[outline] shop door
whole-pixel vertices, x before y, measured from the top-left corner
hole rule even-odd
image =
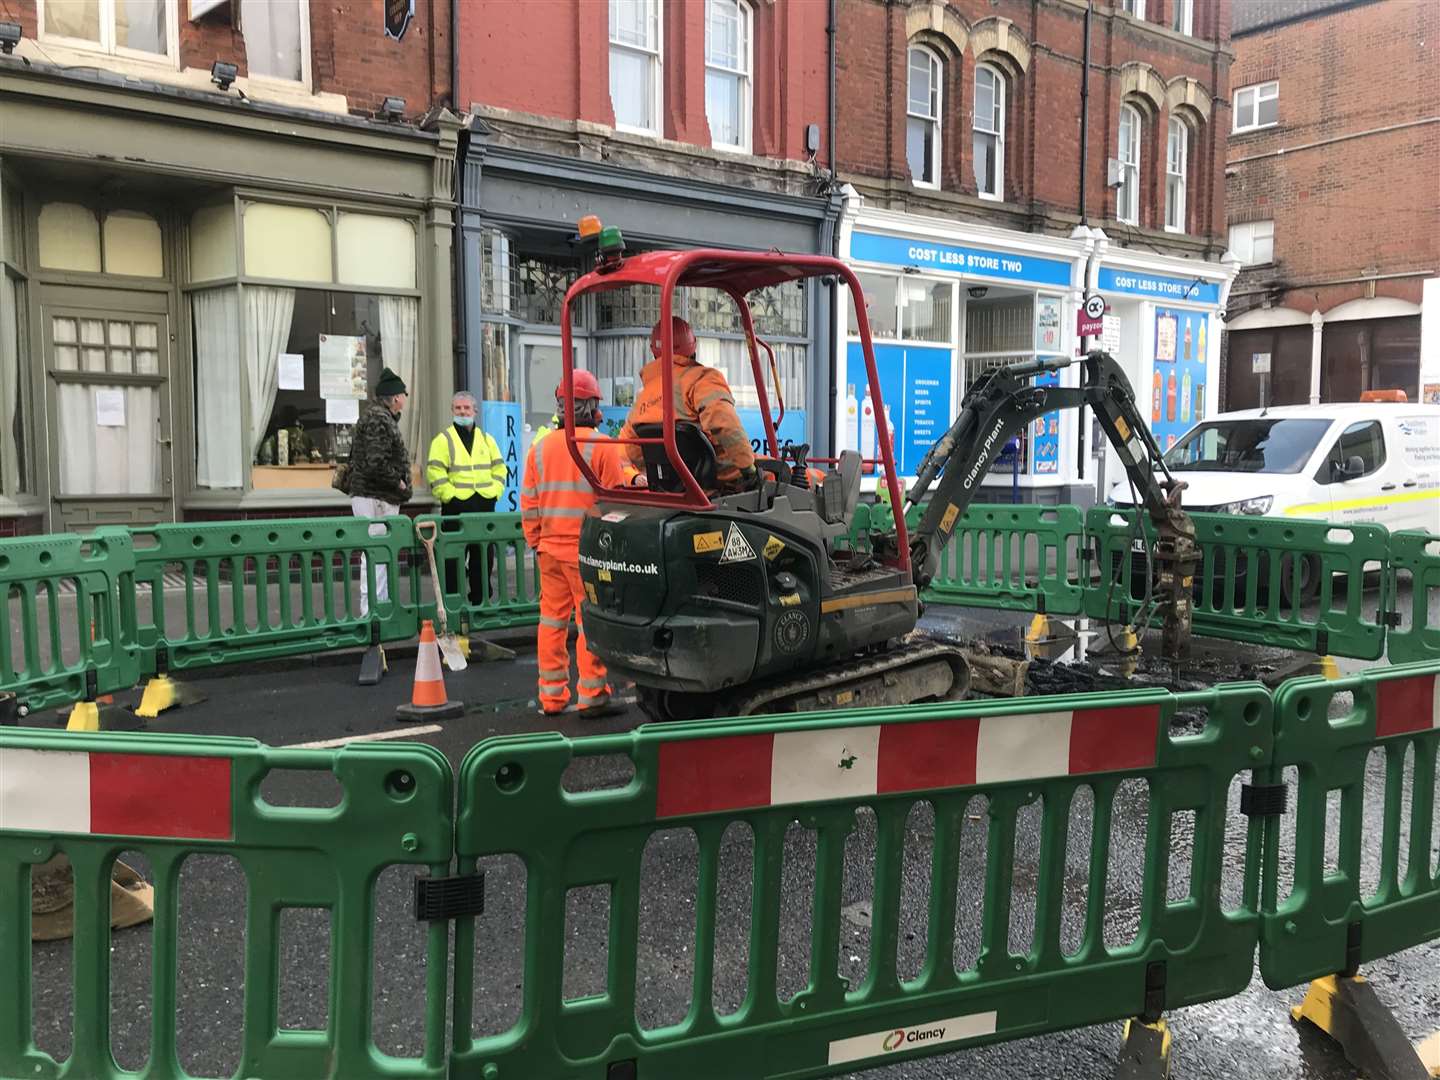
[[[531,433],[549,422],[555,411],[555,392],[563,376],[563,353],[560,337],[552,335],[524,334],[519,338],[524,395],[522,402],[524,421]],[[585,342],[573,341],[576,367],[585,367]]]
[[[168,384],[170,327],[167,294],[75,288],[51,288],[41,298],[49,440],[48,451],[53,530],[84,531],[100,525],[131,525],[174,520],[172,489],[172,433]]]

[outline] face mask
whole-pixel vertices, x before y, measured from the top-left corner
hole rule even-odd
[[[455,416],[453,419],[454,424],[460,427],[470,427],[474,425],[476,419],[472,416]]]

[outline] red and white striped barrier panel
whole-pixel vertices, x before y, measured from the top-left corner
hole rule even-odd
[[[1158,703],[1123,707],[952,719],[707,738],[664,743],[659,747],[656,815],[663,817],[1148,768],[1155,766],[1161,721]]]
[[[1440,727],[1440,678],[1434,674],[1409,677],[1378,680],[1376,694],[1376,738],[1405,734],[1423,733]]]
[[[0,830],[207,840],[223,840],[233,838],[232,760],[224,757],[182,756],[0,748]]]

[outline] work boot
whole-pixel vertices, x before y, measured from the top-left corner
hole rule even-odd
[[[590,699],[589,703],[579,708],[579,714],[582,719],[591,719],[616,714],[624,710],[622,704],[611,697],[609,693],[601,693]]]
[[[72,937],[74,925],[74,884],[73,873],[67,856],[57,855],[48,862],[32,867],[32,941],[52,941]],[[117,859],[112,868],[110,907],[112,930],[130,927],[152,920],[154,907],[154,889],[135,869]]]

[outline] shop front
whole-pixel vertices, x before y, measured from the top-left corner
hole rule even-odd
[[[862,208],[842,222],[842,253],[861,281],[878,366],[884,410],[901,476],[912,479],[927,450],[950,427],[968,390],[991,369],[1025,360],[1074,355],[1076,317],[1089,243],[938,219]],[[1061,503],[1082,500],[1083,478],[1077,443],[1078,417],[1057,411],[1036,420],[995,463],[980,490],[979,501]],[[877,417],[869,398],[864,360],[853,305],[846,304],[839,331],[847,336],[837,375],[838,445],[877,457]],[[1039,380],[1052,385],[1077,385],[1078,373],[1073,368]],[[869,466],[868,489],[878,480]]]
[[[98,525],[348,511],[348,500],[331,486],[333,468],[347,453],[351,428],[382,366],[396,370],[413,390],[403,428],[412,456],[445,417],[451,386],[449,203],[457,121],[435,133],[220,99],[81,76],[7,69],[0,77],[0,199],[3,263],[0,286],[0,408],[8,419],[0,452],[0,513],[16,532],[91,528]]]
[[[499,442],[513,469],[500,508],[517,508],[518,467],[535,432],[551,421],[562,365],[560,319],[566,289],[588,269],[593,253],[575,236],[579,218],[591,213],[623,231],[628,253],[665,248],[709,247],[829,253],[840,203],[828,197],[768,190],[757,184],[699,182],[672,167],[651,172],[519,149],[476,133],[465,156],[462,210],[465,367],[469,388],[482,398],[482,423]],[[749,297],[758,333],[774,347],[779,384],[767,386],[774,414],[784,402],[784,417],[777,431],[782,442],[823,444],[829,433],[815,421],[829,416],[829,290],[810,282],[757,291]],[[624,422],[650,356],[647,339],[659,313],[658,289],[635,287],[584,297],[571,315],[576,364],[595,373],[604,393],[605,428],[613,433]],[[738,312],[729,298],[711,289],[678,292],[675,312],[688,318],[696,332],[699,362],[724,370],[733,388],[740,417],[758,451],[764,430]]]

